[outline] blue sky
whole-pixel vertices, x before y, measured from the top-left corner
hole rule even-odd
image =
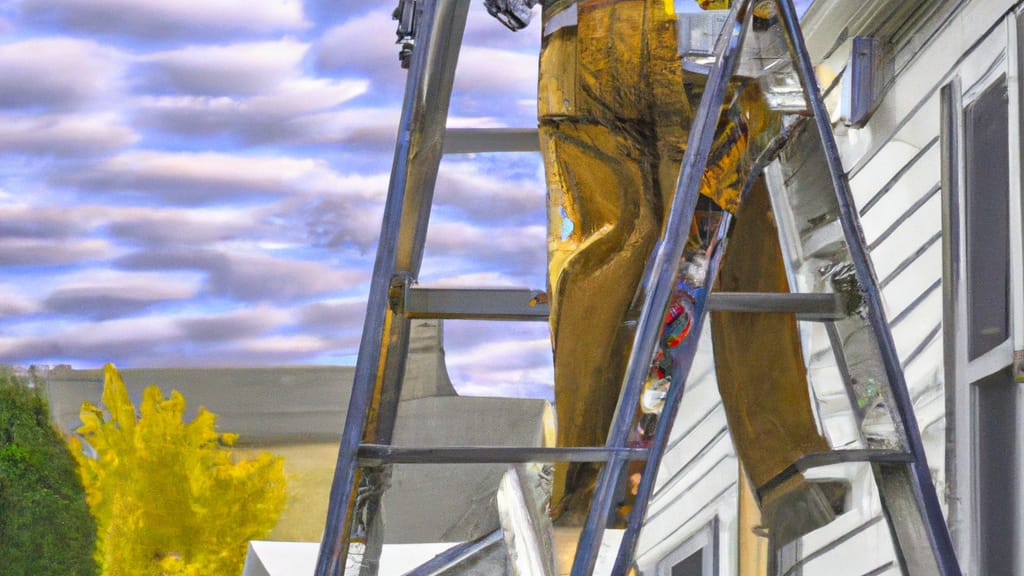
[[[23,365],[68,363],[81,368],[112,361],[123,367],[354,363],[387,183],[405,76],[398,64],[392,3],[282,0],[0,0],[0,336],[0,362]],[[421,284],[544,287],[544,192],[538,158],[528,154],[447,158],[442,167]],[[474,1],[449,124],[459,126],[528,126],[534,123],[537,28],[518,35],[505,30]],[[547,396],[551,375],[545,325],[451,323],[447,332],[449,366],[465,392]]]
[[[91,368],[111,360],[122,367],[354,363],[406,76],[397,63],[392,1],[305,0],[0,0],[0,333],[0,362],[19,365],[64,363]],[[531,154],[449,156],[442,164],[421,279],[423,285],[544,287],[544,189],[539,158]],[[488,16],[480,1],[473,2],[448,125],[460,127],[534,126],[539,25],[514,35]],[[449,322],[446,334],[448,363],[457,387],[465,393],[550,397],[550,351],[545,324]]]

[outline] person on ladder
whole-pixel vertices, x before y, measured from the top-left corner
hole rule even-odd
[[[559,446],[603,446],[616,408],[639,308],[638,285],[660,234],[673,196],[690,125],[702,93],[705,77],[684,71],[677,41],[677,20],[673,0],[550,0],[543,5],[538,104],[539,132],[548,188],[548,288],[555,373],[555,399]],[[798,474],[776,487],[768,482],[805,454],[830,450],[814,420],[795,318],[789,314],[719,313],[711,318],[718,380],[734,444],[761,504],[764,525],[774,532],[777,546],[832,520],[841,492],[835,486],[811,484]],[[701,227],[726,210],[737,217],[716,290],[788,292],[789,288],[765,185],[759,182],[741,208],[740,197],[753,149],[778,132],[779,118],[765,106],[756,82],[735,82],[727,99],[705,175],[689,241],[699,246],[712,241]],[[581,525],[586,516],[599,470],[599,464],[556,465],[551,510],[556,525]],[[490,13],[514,30],[527,26],[535,0],[484,0]],[[688,332],[686,303],[679,301],[665,338],[699,338]],[[656,416],[658,387],[668,385],[653,366],[643,411]],[[754,18],[767,22],[774,17],[772,1],[756,5]],[[698,0],[703,9],[729,9],[732,0]],[[641,428],[651,425],[654,416],[640,417]]]

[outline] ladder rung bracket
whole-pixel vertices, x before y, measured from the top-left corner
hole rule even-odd
[[[502,152],[540,152],[539,133],[536,128],[475,128],[473,129],[446,129],[443,151],[444,154],[456,154]]]
[[[910,463],[914,461],[912,455],[907,452],[892,450],[856,449],[852,450],[838,450],[826,452],[808,454],[802,457],[785,469],[778,475],[767,482],[759,491],[768,492],[780,485],[798,473],[802,473],[814,468],[844,463],[862,462],[877,463]]]
[[[549,306],[544,302],[538,302],[541,291],[524,289],[458,288],[434,288],[412,287],[406,291],[405,314],[412,318],[537,321],[544,321],[549,317]],[[832,321],[846,317],[841,296],[836,294],[767,293],[711,293],[708,300],[708,308],[713,311],[723,311],[761,313],[794,313],[800,321]]]
[[[538,301],[542,292],[526,289],[483,289],[461,288],[451,289],[412,287],[407,290],[404,307],[406,315],[411,318],[425,318],[490,320],[547,321],[549,310],[547,303]]]
[[[584,447],[570,448],[548,447],[459,447],[413,448],[374,444],[364,444],[359,447],[358,455],[360,466],[376,466],[386,464],[490,464],[548,462],[604,462],[614,456],[626,460],[646,460],[648,449],[632,448]]]

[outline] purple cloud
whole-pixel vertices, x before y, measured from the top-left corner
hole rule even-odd
[[[175,2],[151,0],[16,0],[15,6],[21,18],[32,24],[45,25],[77,32],[116,35],[145,40],[199,37],[213,38],[232,33],[270,33],[302,30],[310,26],[303,13],[301,0],[279,0],[272,2],[251,2],[247,0],[182,0]]]
[[[56,37],[45,37],[0,44],[0,108],[22,110],[65,110],[93,103],[101,97],[115,93],[120,77],[123,54],[117,50],[86,40]]]
[[[197,282],[178,279],[166,275],[108,272],[93,271],[82,277],[66,280],[42,300],[42,306],[49,312],[103,320],[128,316],[161,303],[181,301],[194,297],[198,291]]]
[[[99,192],[117,192],[143,196],[152,195],[164,202],[189,205],[214,204],[225,201],[258,198],[271,198],[295,194],[303,194],[329,191],[339,177],[323,160],[282,156],[245,156],[215,152],[181,152],[173,153],[151,150],[137,150],[123,153],[88,168],[66,172],[53,178],[53,182]]]
[[[246,301],[266,301],[298,299],[345,291],[369,279],[369,272],[360,270],[342,270],[319,263],[278,257],[263,253],[226,252],[208,249],[191,250],[140,251],[117,259],[115,263],[124,269],[153,271],[168,270],[196,270],[206,273],[205,290],[211,294]]]

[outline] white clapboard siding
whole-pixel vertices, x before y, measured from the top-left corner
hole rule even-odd
[[[898,574],[899,568],[890,548],[880,547],[878,543],[890,540],[887,523],[883,517],[877,516],[844,533],[834,542],[832,547],[824,550],[819,550],[817,554],[807,554],[799,566],[801,574],[828,574],[832,576],[862,576],[868,574],[886,573],[893,569]]]
[[[940,117],[939,89],[956,74],[967,88],[993,74],[1004,61],[1005,32],[997,25],[1012,2],[967,2],[957,16],[914,56],[895,80],[869,124],[861,130],[850,130],[837,137],[879,282],[898,354],[903,366],[939,494],[944,494],[945,398],[943,385],[942,314],[942,233]],[[797,562],[789,574],[854,575],[899,574],[887,525],[880,514],[866,519],[861,512],[851,512],[800,541]],[[869,475],[854,487],[855,494],[875,490]],[[799,175],[793,175],[788,182],[799,181]]]
[[[895,77],[869,123],[863,129],[837,129],[837,141],[878,278],[897,350],[913,398],[930,465],[940,494],[944,494],[945,393],[943,388],[942,295],[940,89],[956,76],[968,94],[1005,67],[1005,31],[999,24],[1017,0],[964,0],[941,12],[912,41],[913,48],[895,55]],[[709,336],[706,330],[661,469],[638,550],[638,564],[645,574],[653,574],[656,564],[717,519],[721,576],[735,574],[736,532],[737,464],[714,378]],[[874,576],[900,573],[869,467],[853,464],[808,474],[852,478],[850,511],[794,544],[795,556],[785,573],[795,576],[828,575]],[[820,325],[804,326],[810,377],[829,386],[815,388],[817,406],[824,416],[847,399],[844,391],[836,386],[835,363]],[[820,0],[808,15],[809,45],[823,52],[811,55],[839,72],[851,44],[835,42],[843,26],[813,21],[816,15],[835,15],[827,0]],[[806,146],[804,155],[781,169],[785,186],[824,190],[829,184],[820,151]],[[820,233],[827,243],[831,230]],[[841,437],[855,432],[839,430]]]

